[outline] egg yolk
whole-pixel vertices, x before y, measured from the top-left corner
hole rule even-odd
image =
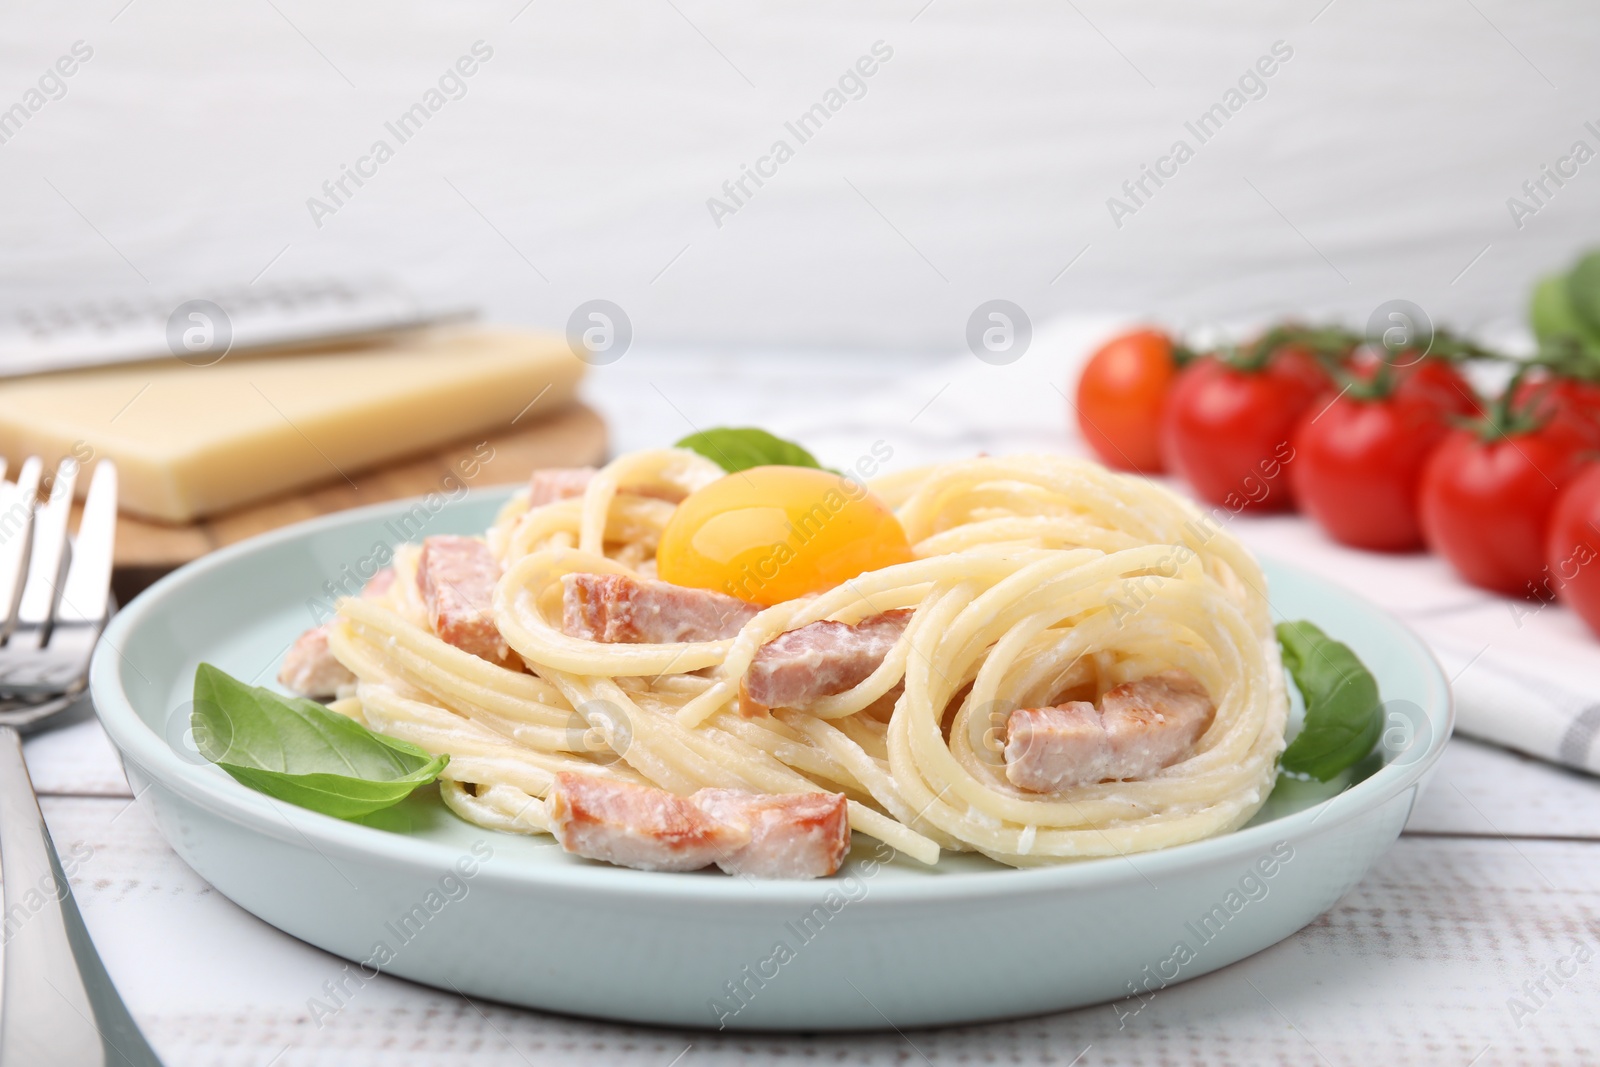
[[[826,471],[803,467],[765,466],[730,474],[690,495],[681,503],[663,531],[656,556],[660,579],[678,585],[714,590],[764,607],[828,589],[865,572],[908,561],[913,558],[906,534],[890,510],[859,483]]]

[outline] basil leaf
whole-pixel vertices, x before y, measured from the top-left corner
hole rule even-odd
[[[1376,680],[1346,644],[1334,641],[1309,621],[1279,623],[1276,630],[1285,665],[1301,694],[1306,709],[1303,728],[1281,756],[1282,769],[1326,781],[1362,760],[1374,747],[1382,732],[1383,714]]]
[[[1593,251],[1581,258],[1567,276],[1567,296],[1576,318],[1586,329],[1586,333],[1600,333],[1600,251]]]
[[[721,427],[695,433],[685,437],[676,443],[675,447],[690,449],[711,460],[730,473],[768,465],[794,466],[821,469],[821,465],[812,454],[798,444],[775,436],[761,429],[746,427]]]
[[[1575,339],[1590,353],[1600,352],[1600,331],[1592,330],[1579,318],[1570,300],[1567,275],[1553,275],[1540,280],[1535,287],[1529,306],[1529,321],[1536,337],[1541,343],[1552,344],[1564,339]]]
[[[397,804],[420,786],[433,782],[448,762],[448,756],[433,756],[411,743],[377,734],[351,719],[304,698],[285,697],[264,688],[250,686],[203,662],[195,673],[192,721],[193,736],[202,754],[247,787],[299,806],[341,818],[354,818]]]

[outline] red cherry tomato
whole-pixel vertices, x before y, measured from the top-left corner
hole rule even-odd
[[[1328,387],[1328,377],[1308,350],[1287,345],[1274,352],[1259,369],[1244,369],[1211,356],[1195,361],[1181,372],[1171,391],[1162,422],[1162,454],[1168,468],[1182,476],[1202,499],[1236,510],[1290,510],[1294,505],[1283,469],[1294,459],[1293,432],[1302,415]]]
[[[1387,396],[1362,396],[1356,388],[1316,403],[1301,420],[1294,437],[1295,460],[1289,468],[1296,503],[1336,541],[1356,547],[1382,551],[1406,551],[1422,547],[1423,539],[1416,500],[1424,466],[1434,447],[1450,432],[1450,417],[1476,415],[1480,409],[1474,393],[1459,372],[1441,360],[1425,360],[1390,372]],[[1374,362],[1356,364],[1355,377],[1371,384],[1377,376]]]
[[[1451,363],[1426,359],[1386,371],[1389,381],[1373,386],[1388,393],[1365,398],[1357,388],[1316,402],[1294,431],[1294,461],[1289,470],[1296,503],[1336,542],[1381,552],[1404,552],[1422,547],[1422,527],[1415,502],[1427,457],[1450,431],[1450,418],[1478,414],[1480,407],[1472,388]],[[1372,385],[1380,367],[1374,358],[1364,358],[1351,365],[1356,379]]]
[[[1475,390],[1455,365],[1443,359],[1419,356],[1412,362],[1409,353],[1402,353],[1393,359],[1386,373],[1392,378],[1391,394],[1404,399],[1431,402],[1442,410],[1454,414],[1480,414],[1482,406]],[[1379,373],[1380,361],[1368,350],[1362,350],[1350,362],[1351,373],[1360,381],[1372,382]]]
[[[1102,462],[1115,469],[1151,474],[1163,471],[1158,444],[1160,419],[1170,385],[1178,372],[1170,337],[1154,329],[1141,329],[1113,338],[1094,353],[1084,367],[1077,384],[1075,408],[1081,434]]]
[[[1545,423],[1548,432],[1568,436],[1590,448],[1600,448],[1600,383],[1552,375],[1527,378],[1520,383],[1514,394],[1513,403],[1528,410],[1534,418]]]
[[[1562,601],[1575,611],[1596,634],[1600,636],[1600,465],[1592,465],[1562,492],[1552,513],[1546,544],[1547,581]]]
[[[1422,525],[1427,544],[1472,584],[1511,595],[1537,594],[1541,588],[1551,513],[1560,491],[1574,481],[1586,463],[1585,451],[1565,434],[1545,428],[1486,439],[1476,430],[1454,430],[1435,450],[1425,466],[1419,500]]]

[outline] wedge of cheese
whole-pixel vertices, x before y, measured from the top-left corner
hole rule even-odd
[[[174,359],[142,365],[55,374],[0,383],[0,452],[14,465],[34,453],[53,463],[59,457],[111,458],[118,464],[124,511],[177,524],[315,483],[342,479],[353,483],[371,466],[467,437],[524,427],[570,402],[585,368],[559,336],[457,327],[426,331],[358,350],[250,357],[233,354],[210,366],[194,367]]]

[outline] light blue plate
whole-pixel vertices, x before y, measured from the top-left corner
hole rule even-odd
[[[224,549],[169,575],[131,603],[111,623],[91,667],[93,700],[140,799],[184,861],[231,899],[276,927],[345,958],[420,982],[520,1005],[637,1022],[706,1027],[822,1030],[947,1024],[1051,1011],[1128,996],[1223,967],[1289,936],[1334,904],[1396,839],[1452,728],[1448,685],[1424,646],[1397,621],[1352,595],[1285,565],[1267,565],[1278,616],[1310,619],[1354,649],[1377,675],[1389,717],[1382,750],[1340,783],[1282,783],[1260,816],[1236,833],[1154,853],[1018,871],[969,856],[948,856],[933,870],[900,858],[878,863],[873,842],[861,838],[842,876],[813,882],[753,883],[725,876],[646,873],[573,860],[549,840],[488,832],[454,818],[431,789],[362,823],[346,822],[274,801],[233,781],[195,754],[188,732],[192,672],[203,659],[258,685],[273,677],[284,650],[340,585],[350,590],[395,543],[429,534],[482,531],[504,497],[504,491],[365,508],[307,522]]]

